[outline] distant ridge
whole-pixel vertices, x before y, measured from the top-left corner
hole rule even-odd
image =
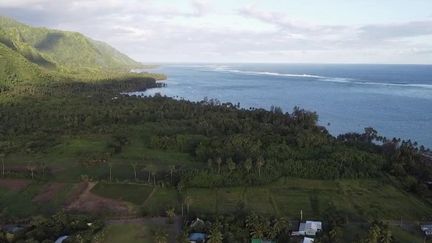
[[[79,33],[73,32],[54,30],[43,28],[35,28],[16,21],[10,18],[0,16],[0,39],[2,55],[3,59],[7,56],[11,58],[12,53],[3,56],[6,47],[17,55],[25,58],[28,62],[35,64],[44,69],[59,71],[63,73],[94,72],[106,69],[126,71],[135,68],[141,67],[142,65],[103,42],[93,40]]]

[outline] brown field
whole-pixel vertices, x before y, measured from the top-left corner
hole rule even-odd
[[[67,210],[74,211],[93,213],[105,213],[109,212],[111,214],[125,216],[129,215],[130,213],[129,207],[127,203],[122,201],[106,198],[93,194],[90,190],[97,184],[93,182],[90,182],[85,190],[70,204],[66,208]]]
[[[48,202],[55,198],[56,194],[58,193],[64,188],[65,184],[63,183],[53,182],[55,183],[50,183],[46,185],[45,186],[42,190],[42,192],[34,197],[32,200],[33,202],[37,202],[41,203],[44,202]]]
[[[21,179],[0,179],[0,187],[3,188],[14,191],[19,191],[27,187],[30,183],[30,181],[29,180]]]

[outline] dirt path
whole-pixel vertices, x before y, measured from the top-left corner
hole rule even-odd
[[[130,211],[128,205],[123,201],[106,198],[93,194],[91,191],[97,183],[95,182],[89,182],[86,189],[81,193],[78,198],[66,207],[66,210],[83,212],[94,213],[98,214],[99,213],[106,213],[114,215],[125,216],[130,215]]]
[[[42,203],[44,202],[48,202],[54,199],[57,193],[58,193],[65,187],[65,183],[54,182],[46,185],[44,187],[41,193],[35,196],[32,200],[34,202]]]
[[[146,205],[148,202],[152,197],[155,193],[157,189],[155,188],[157,187],[153,187],[152,191],[148,196],[144,202],[143,201],[142,205]]]

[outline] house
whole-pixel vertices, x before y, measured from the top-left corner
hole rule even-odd
[[[190,243],[205,243],[207,236],[205,233],[192,233],[189,235],[189,239]]]
[[[314,236],[322,230],[322,222],[320,221],[307,221],[304,223],[300,223],[299,228],[299,230],[297,231],[292,232],[292,235],[295,236]]]
[[[201,228],[205,227],[205,222],[202,220],[198,218],[197,218],[191,222],[190,227],[193,228]]]
[[[61,243],[67,239],[68,238],[70,237],[66,235],[62,236],[61,236],[54,242],[57,243]]]
[[[432,224],[423,224],[425,225],[421,225],[421,229],[424,233],[427,236],[431,236],[432,234]]]
[[[306,237],[303,239],[303,243],[313,243],[314,241],[314,239],[312,238]]]

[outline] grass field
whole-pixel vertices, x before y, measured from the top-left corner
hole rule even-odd
[[[4,189],[6,188],[0,188],[0,204],[1,212],[5,215],[13,217],[26,217],[31,215],[44,214],[51,214],[61,209],[64,205],[64,203],[67,199],[71,191],[73,184],[66,183],[59,188],[55,192],[51,193],[48,190],[50,183],[40,182],[33,182],[26,187],[19,191]],[[41,195],[43,196],[37,201],[33,200]]]
[[[92,190],[92,192],[104,197],[112,198],[114,199],[127,201],[138,205],[142,204],[148,197],[154,188],[146,185],[128,184],[116,184],[102,183],[98,183]]]
[[[199,213],[230,213],[234,211],[242,204],[251,210],[265,214],[299,218],[302,210],[304,218],[321,218],[324,211],[332,204],[338,209],[344,211],[352,221],[366,221],[374,218],[400,220],[401,216],[405,220],[421,220],[432,214],[432,207],[425,202],[391,185],[388,181],[376,180],[344,180],[330,181],[287,178],[269,185],[257,187],[239,187],[210,189],[206,188],[189,188],[183,193],[183,197],[188,196],[192,199],[190,205],[191,212]],[[163,211],[173,206],[179,211],[181,201],[178,192],[171,188],[156,188],[155,193],[147,200],[145,207],[150,211]],[[121,189],[125,186],[111,186],[100,191],[106,185],[102,184],[100,189],[94,191],[99,194],[117,199],[121,198],[139,204],[144,201],[145,196],[141,197],[135,195],[148,195],[148,190],[144,190],[139,186],[127,186],[127,189]]]
[[[153,243],[154,241],[149,227],[145,225],[139,224],[123,224],[121,225],[110,225],[105,228],[105,233],[104,238],[102,242],[107,243],[122,243],[126,242],[147,243]]]
[[[137,178],[143,181],[148,179],[148,171],[155,172],[166,171],[172,166],[179,168],[198,168],[206,165],[205,164],[196,162],[189,154],[174,151],[153,149],[149,148],[149,140],[151,135],[151,131],[155,129],[153,123],[149,123],[142,127],[132,127],[125,132],[130,139],[120,152],[112,155],[111,157],[107,156],[112,152],[108,145],[110,138],[109,136],[94,135],[66,136],[59,139],[58,143],[42,153],[23,153],[9,154],[5,159],[6,169],[16,170],[18,167],[21,171],[21,177],[30,177],[25,168],[29,165],[39,165],[43,163],[53,172],[51,180],[60,181],[75,182],[80,179],[82,175],[86,175],[97,180],[109,179],[109,168],[108,163],[96,163],[91,165],[85,163],[93,159],[109,158],[108,162],[113,165],[112,174],[113,179],[122,181],[135,179],[132,164],[137,162]]]

